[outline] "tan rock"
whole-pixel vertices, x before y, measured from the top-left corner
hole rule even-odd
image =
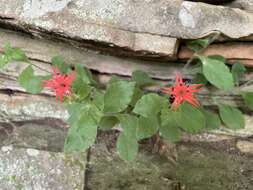
[[[251,141],[239,140],[236,145],[239,150],[244,153],[249,153],[253,154],[253,142]]]
[[[210,45],[207,49],[199,54],[207,56],[212,55],[220,55],[226,58],[228,62],[232,64],[238,61],[243,64],[247,66],[253,66],[253,53],[252,55],[253,49],[253,43],[247,43],[240,42],[236,43],[232,43],[216,44]],[[179,51],[178,56],[178,58],[184,60],[188,59],[193,56],[194,52],[185,46],[182,46]]]
[[[232,43],[216,44],[210,45],[206,50],[201,53],[203,55],[221,55],[228,59],[242,59],[253,60],[253,53],[252,55],[253,49],[253,43],[247,43],[240,42],[236,43]],[[193,54],[193,51],[184,46],[180,49],[178,56],[179,59],[186,59],[190,58]]]

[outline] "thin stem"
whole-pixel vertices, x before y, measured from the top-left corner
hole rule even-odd
[[[186,71],[194,59],[200,54],[207,49],[207,47],[217,39],[218,39],[221,34],[221,33],[217,31],[216,33],[215,31],[215,34],[209,41],[207,45],[200,50],[195,52],[192,56],[187,62],[183,68],[183,73],[186,73]]]
[[[28,61],[26,62],[33,66],[37,68],[50,74],[51,74],[51,72],[37,65],[32,63],[33,62]]]

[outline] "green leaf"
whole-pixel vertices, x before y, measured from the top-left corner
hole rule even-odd
[[[4,52],[8,58],[9,60],[24,61],[28,61],[28,59],[24,51],[19,48],[13,48],[9,45],[11,44],[6,44],[4,48]]]
[[[131,101],[133,96],[136,84],[135,82],[121,81],[116,81],[118,82],[109,83],[109,84],[107,87],[104,98],[104,112],[107,113],[118,113],[125,110],[127,108]]]
[[[201,84],[206,85],[208,82],[204,75],[200,73],[197,73],[193,79],[192,82],[194,84]]]
[[[52,65],[58,68],[61,72],[62,73],[66,74],[66,72],[67,74],[69,70],[71,70],[70,66],[65,63],[63,57],[59,56],[56,56],[51,59]]]
[[[117,118],[114,116],[106,116],[102,117],[102,118],[99,123],[99,128],[104,129],[102,130],[107,130],[112,128],[119,122]]]
[[[91,118],[93,117],[89,117],[89,114],[85,113],[83,113],[80,118],[69,130],[68,135],[65,142],[64,151],[68,152],[79,151],[84,151],[92,145],[94,144],[96,138],[97,132],[97,126],[96,122]]]
[[[141,116],[140,116],[138,124],[137,133],[137,138],[140,139],[144,139],[152,136],[158,131],[159,127],[159,123],[158,119],[155,114],[154,116],[145,117]]]
[[[73,93],[79,97],[81,99],[85,99],[90,93],[92,88],[79,77],[78,76],[72,84],[72,89]]]
[[[76,77],[80,77],[83,82],[90,85],[97,85],[97,82],[93,79],[92,74],[88,69],[79,64],[78,64],[76,65],[75,66],[75,71],[76,71],[78,76]]]
[[[96,90],[93,91],[93,103],[97,106],[99,110],[103,111],[104,107],[104,94],[103,92],[96,89]]]
[[[212,84],[218,88],[225,90],[231,90],[234,86],[233,77],[229,69],[225,64],[223,60],[223,58],[214,57],[210,57],[198,56],[202,62],[203,66],[203,73],[207,80]]]
[[[84,151],[88,148],[95,143],[95,141],[97,134],[97,129],[98,123],[100,120],[102,116],[102,114],[97,108],[94,104],[87,102],[85,103],[75,103],[69,106],[70,117],[68,120],[69,124],[70,122],[71,127],[69,130],[68,135],[66,139],[64,147],[64,151],[68,152],[79,151]]]
[[[189,66],[189,72],[188,70],[189,74],[194,75],[198,74],[202,74],[202,70],[203,70],[202,66],[202,62],[198,59],[194,60],[197,62],[196,64],[192,65]]]
[[[176,117],[178,125],[187,132],[191,133],[195,133],[200,131],[201,129],[205,128],[206,124],[205,117],[202,112],[198,109],[194,107],[187,103],[185,103],[181,105],[180,108],[176,113],[177,113]]]
[[[132,74],[132,78],[136,83],[137,85],[142,86],[149,85],[155,82],[149,77],[149,76],[146,72],[138,70],[136,72],[135,70]]]
[[[2,68],[9,63],[8,57],[5,55],[0,55],[0,68]]]
[[[117,150],[119,154],[120,158],[126,161],[133,161],[135,158],[138,152],[138,143],[136,139],[125,135],[122,133],[121,133],[118,138],[117,143]]]
[[[176,117],[177,117],[176,113],[170,110],[166,107],[167,108],[163,108],[161,114],[161,124],[162,122],[160,129],[161,136],[166,139],[172,142],[176,142],[180,141],[181,137],[181,131],[178,125],[177,126]]]
[[[67,105],[67,108],[70,116],[68,120],[68,122],[71,126],[75,124],[80,118],[82,115],[82,113],[89,113],[91,118],[98,123],[101,119],[103,115],[102,113],[94,103],[87,100],[87,101],[80,103],[75,102],[69,105]]]
[[[119,115],[118,118],[120,121],[123,131],[118,138],[117,145],[117,149],[121,158],[127,161],[132,161],[136,157],[138,150],[138,143],[136,137],[136,129],[138,125],[138,118],[135,116],[128,115],[126,114],[122,114],[124,115]]]
[[[18,48],[15,48],[12,55],[12,59],[18,61],[28,61],[28,59],[24,51]]]
[[[136,85],[132,99],[130,103],[130,105],[134,107],[139,99],[143,96],[143,91],[137,86]]]
[[[129,136],[136,139],[136,133],[138,125],[138,118],[135,116],[127,114],[122,114],[118,115],[118,118],[120,122],[121,126],[123,130],[124,135]]]
[[[202,112],[204,113],[206,120],[206,128],[210,130],[213,129],[217,129],[221,126],[221,122],[219,116],[216,114],[209,111],[204,110],[206,111]]]
[[[188,42],[187,45],[188,48],[196,52],[197,52],[204,48],[209,44],[210,38],[206,38],[204,39],[200,39]]]
[[[119,77],[115,75],[112,75],[112,76],[109,81],[110,84],[116,82],[121,81],[123,80]]]
[[[234,81],[237,86],[239,86],[239,82],[240,80],[244,75],[246,71],[246,70],[245,66],[239,63],[235,63],[234,65],[233,63],[232,69],[232,73]]]
[[[246,105],[253,111],[253,92],[242,92],[241,94],[243,98]]]
[[[241,111],[236,108],[226,105],[219,105],[219,113],[222,120],[224,124],[228,127],[232,129],[241,129],[245,127],[245,120],[243,115]]]
[[[137,102],[133,111],[135,113],[141,115],[145,117],[154,116],[161,111],[163,105],[168,103],[164,100],[166,99],[158,95],[153,93],[149,93],[149,94],[142,96],[142,98]]]
[[[34,94],[40,93],[41,92],[43,88],[42,86],[43,80],[45,80],[48,78],[46,77],[40,76],[36,76],[34,75],[34,71],[32,67],[33,66],[28,66],[20,75],[18,79],[19,82],[22,87],[26,89],[27,92]]]
[[[226,62],[226,60],[223,56],[219,55],[209,55],[208,58],[217,60],[224,63]]]
[[[81,103],[73,102],[75,103],[67,104],[66,108],[67,108],[69,115],[69,119],[68,117],[67,123],[71,125],[72,127],[75,123],[76,122],[77,122],[81,116],[81,114],[79,114],[82,107]]]

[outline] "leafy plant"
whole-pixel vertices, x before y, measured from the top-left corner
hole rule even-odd
[[[217,105],[219,109],[219,113],[211,112],[203,108],[197,100],[194,93],[199,91],[205,87],[213,86],[221,90],[229,91],[233,90],[235,86],[239,86],[241,78],[245,72],[245,67],[237,63],[230,69],[226,64],[226,60],[220,56],[205,56],[201,55],[201,51],[209,45],[215,38],[208,38],[190,42],[188,45],[195,53],[192,59],[187,63],[186,68],[192,60],[198,60],[199,63],[195,69],[194,81],[201,85],[193,85],[185,84],[181,76],[176,78],[176,84],[172,87],[163,87],[163,92],[168,94],[168,96],[158,94],[154,92],[146,92],[145,86],[155,84],[148,74],[143,71],[134,71],[130,80],[124,80],[118,77],[113,76],[105,88],[101,88],[99,84],[93,77],[91,72],[86,68],[81,65],[75,65],[74,69],[64,62],[62,58],[57,56],[52,59],[53,72],[46,76],[36,76],[31,63],[23,71],[18,79],[20,85],[30,93],[40,93],[46,86],[55,91],[56,95],[65,101],[70,116],[67,122],[71,126],[66,137],[64,150],[68,152],[77,151],[84,151],[95,143],[98,129],[105,130],[109,130],[116,126],[116,125],[122,129],[117,141],[117,149],[120,157],[125,160],[130,161],[134,160],[138,152],[138,141],[147,138],[159,133],[163,138],[173,142],[179,141],[183,133],[198,133],[204,130],[210,130],[219,128],[222,122],[227,127],[231,129],[240,129],[244,127],[245,122],[241,111],[234,107],[227,105]],[[29,62],[27,57],[22,50],[6,45],[4,52],[0,59],[0,66],[5,66],[11,61],[16,60]],[[249,108],[253,110],[253,92],[240,92]]]

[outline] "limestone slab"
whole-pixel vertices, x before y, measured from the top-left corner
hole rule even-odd
[[[130,26],[136,21],[126,19],[128,15],[125,15],[121,10],[130,14],[135,14],[136,10],[131,10],[135,5],[127,1],[101,1],[96,3],[95,1],[69,0],[60,1],[55,0],[51,1],[47,0],[37,1],[20,0],[14,3],[5,0],[1,2],[0,16],[2,21],[8,24],[12,24],[23,29],[24,30],[35,35],[42,35],[45,31],[62,36],[82,40],[91,41],[97,43],[103,43],[110,47],[115,46],[127,49],[131,51],[137,51],[137,56],[142,56],[142,52],[138,54],[138,49],[155,54],[165,54],[169,57],[175,57],[175,53],[177,50],[177,39],[167,36],[161,37],[160,34],[152,33],[153,38],[147,39],[145,36],[150,32],[144,31],[131,30],[127,27],[121,27],[118,23],[122,21],[123,16]],[[156,40],[161,41],[165,39],[168,44],[166,50],[163,44],[156,42]],[[146,42],[149,46],[144,45]],[[127,23],[121,23],[125,25]],[[143,56],[147,56],[145,53]]]
[[[165,36],[188,39],[197,38],[204,36],[213,31],[220,31],[225,35],[232,38],[239,38],[248,36],[253,33],[253,14],[242,10],[219,6],[215,6],[202,3],[189,2],[180,0],[173,0],[169,1],[163,0],[138,0],[134,1],[130,0],[100,0],[96,1],[90,0],[66,0],[62,1],[52,0],[53,1],[46,0],[38,1],[20,0],[16,1],[2,0],[0,6],[1,17],[8,22],[16,24],[24,24],[23,26],[39,29],[40,28],[50,31],[66,34],[72,37],[77,37],[85,39],[97,40],[101,40],[105,42],[115,42],[119,39],[119,45],[124,38],[124,31],[130,32],[148,33]],[[119,34],[118,38],[113,33]],[[123,36],[120,35],[122,31]]]

